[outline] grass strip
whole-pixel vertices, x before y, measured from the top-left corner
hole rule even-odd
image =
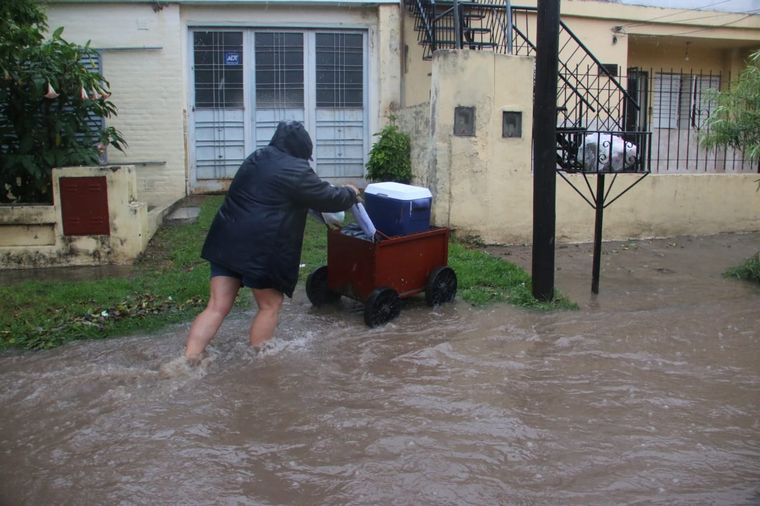
[[[204,199],[197,223],[161,226],[146,251],[138,260],[129,276],[85,281],[61,281],[55,282],[25,281],[0,287],[0,348],[47,349],[77,339],[96,339],[156,330],[168,324],[191,320],[205,305],[208,294],[208,264],[198,256],[213,216],[223,200],[223,196],[212,196]],[[522,268],[452,239],[449,250],[449,263],[458,275],[458,297],[476,306],[504,302],[535,309],[568,309],[576,307],[560,295],[552,303],[541,303],[532,297],[529,276]],[[324,226],[310,219],[307,224],[301,261],[300,282],[316,268],[326,263],[326,235]],[[249,291],[245,290],[238,299],[238,305],[247,306],[252,302]]]

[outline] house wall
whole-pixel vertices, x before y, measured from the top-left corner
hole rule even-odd
[[[737,66],[744,68],[744,60],[749,53],[749,50],[739,50],[732,48],[711,47],[701,43],[690,42],[687,47],[686,41],[666,41],[643,37],[632,37],[629,41],[629,66],[649,70],[671,72],[669,71],[688,73],[693,69],[694,71],[730,73]]]
[[[401,128],[412,138],[414,183],[429,187],[433,193],[433,220],[437,225],[453,227],[460,235],[477,237],[487,243],[521,244],[531,242],[533,179],[531,170],[532,88],[528,86],[533,74],[532,58],[502,56],[484,52],[462,50],[437,52],[433,59],[431,102],[402,109],[399,115]],[[650,175],[604,211],[604,240],[753,231],[760,229],[760,196],[757,192],[757,174],[683,174],[678,176]],[[558,177],[556,204],[556,238],[558,242],[587,242],[593,239],[594,211],[567,183]],[[452,136],[454,109],[457,105],[476,106],[476,137]],[[504,109],[523,111],[523,139],[505,139],[501,137],[501,114]],[[620,173],[611,195],[616,195],[640,176]],[[586,183],[582,175],[568,175],[568,180],[585,193]],[[461,75],[478,75],[478,80],[462,80]],[[589,176],[590,184],[595,188],[595,177]],[[607,176],[608,188],[614,176]]]
[[[453,227],[466,234],[476,235],[488,242],[501,242],[513,227],[530,228],[533,208],[512,204],[524,200],[520,195],[523,186],[513,184],[521,178],[530,178],[532,126],[532,100],[533,58],[500,55],[490,52],[462,50],[458,51],[437,51],[433,58],[431,100],[428,106],[420,105],[401,111],[401,128],[409,132],[412,137],[415,181],[430,188],[434,196],[432,212],[435,223]],[[475,137],[453,136],[455,111],[458,106],[475,108]],[[502,138],[502,114],[505,110],[522,113],[522,138]],[[477,80],[461,80],[462,75],[478,76]],[[430,120],[425,122],[425,109]]]
[[[561,3],[561,18],[602,63],[617,63],[622,73],[631,66],[696,69],[731,71],[732,76],[738,75],[749,52],[760,47],[760,15],[745,16],[741,14],[717,13],[648,7],[589,0],[566,0]],[[405,69],[402,87],[402,106],[409,107],[428,101],[431,76],[431,62],[422,60],[423,48],[417,41],[418,35],[414,28],[414,18],[404,9],[402,22],[405,47]],[[529,32],[534,41],[536,37],[535,20],[531,14]],[[689,62],[684,61],[686,41],[690,41]],[[527,0],[518,5],[528,7],[536,7],[536,1]]]
[[[83,45],[88,42],[101,53],[103,75],[110,82],[112,94],[111,99],[118,108],[118,116],[108,120],[108,124],[121,131],[128,144],[124,154],[112,148],[108,152],[108,162],[116,164],[133,163],[137,172],[138,190],[140,197],[152,207],[166,206],[185,195],[186,160],[185,145],[185,82],[183,49],[181,39],[180,9],[178,5],[165,5],[156,11],[151,4],[68,4],[47,4],[48,24],[52,31],[59,26],[64,26],[63,38]]]
[[[423,60],[423,47],[417,40],[418,35],[414,28],[414,18],[404,8],[401,18],[403,42],[403,62],[401,90],[401,107],[409,107],[430,102],[430,85],[432,73],[432,66],[431,62]]]
[[[101,53],[103,74],[110,83],[113,101],[118,108],[118,116],[107,122],[121,131],[128,144],[125,154],[109,149],[109,163],[131,163],[137,168],[139,196],[153,207],[165,207],[186,195],[191,161],[189,99],[189,80],[191,69],[189,27],[298,27],[357,28],[367,30],[369,43],[368,81],[369,85],[369,133],[379,131],[389,113],[400,105],[401,57],[400,10],[395,4],[337,6],[276,3],[209,5],[166,4],[138,3],[121,4],[104,2],[80,3],[50,3],[47,8],[49,29],[65,26],[64,38],[82,44],[89,42]]]
[[[376,122],[372,125],[376,130],[380,130],[379,125],[384,124],[386,118],[401,106],[401,88],[403,64],[402,60],[403,52],[403,39],[401,21],[401,11],[397,5],[382,5],[378,7],[377,40],[377,64],[379,80],[376,104],[374,108],[377,112]]]
[[[372,132],[377,131],[388,113],[400,100],[400,51],[398,39],[400,15],[398,6],[383,5],[370,7],[354,6],[350,8],[335,6],[320,6],[312,7],[295,4],[269,3],[265,5],[231,5],[223,6],[201,5],[183,5],[181,14],[183,54],[190,54],[188,27],[229,27],[346,28],[364,29],[368,31],[370,64],[368,70],[370,113],[370,128]],[[189,58],[182,75],[184,82],[189,81]]]

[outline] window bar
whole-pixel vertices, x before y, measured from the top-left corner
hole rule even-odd
[[[686,134],[685,160],[684,169],[688,171],[691,146],[691,136],[692,127],[696,125],[696,120],[694,117],[696,109],[695,98],[697,92],[696,79],[694,79],[693,69],[691,69],[689,74],[683,74],[685,78],[688,75],[689,95],[688,99],[689,101],[687,111],[689,116],[685,136]]]

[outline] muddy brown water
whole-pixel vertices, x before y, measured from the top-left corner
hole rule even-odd
[[[760,287],[721,277],[720,273],[760,249],[760,234],[606,244],[599,297],[590,295],[591,260],[588,245],[557,248],[557,287],[580,304],[579,311],[538,313],[501,305],[477,310],[461,301],[432,310],[417,300],[406,305],[399,319],[381,329],[366,329],[358,306],[346,301],[337,309],[314,311],[301,290],[287,305],[273,347],[256,356],[244,345],[250,311],[237,312],[225,323],[207,361],[190,370],[179,357],[188,324],[150,335],[71,344],[49,352],[0,354],[0,505],[73,504],[397,505],[598,504],[760,504]],[[530,263],[528,248],[491,248],[517,263]]]

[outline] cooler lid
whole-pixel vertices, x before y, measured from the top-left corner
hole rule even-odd
[[[423,187],[415,186],[394,182],[370,183],[365,189],[365,193],[374,195],[383,196],[399,200],[413,200],[432,197],[430,190]]]

